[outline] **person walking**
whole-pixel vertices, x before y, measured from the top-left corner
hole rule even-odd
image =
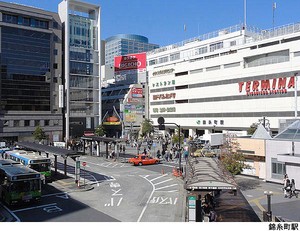
[[[296,192],[295,184],[295,180],[293,179],[291,179],[290,188],[290,199],[293,195],[297,198],[298,198],[298,194]]]
[[[286,198],[288,194],[287,193],[287,187],[289,183],[288,175],[286,174],[285,173],[283,181],[283,185],[284,197]]]

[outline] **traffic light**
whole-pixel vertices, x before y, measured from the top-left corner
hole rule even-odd
[[[159,124],[158,126],[159,130],[165,130],[165,125],[163,124]]]

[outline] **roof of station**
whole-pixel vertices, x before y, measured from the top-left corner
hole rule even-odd
[[[272,139],[271,135],[269,133],[262,124],[259,124],[256,130],[252,136],[251,137],[251,138],[258,139]]]
[[[279,140],[279,139],[282,140],[299,141],[300,141],[300,120],[297,120],[290,125],[284,130],[280,133],[274,137],[274,139]]]
[[[110,142],[115,143],[119,143],[124,141],[124,139],[114,138],[107,137],[97,136],[83,136],[85,137],[81,137],[81,140],[93,141],[102,142],[108,143]]]
[[[219,162],[219,160],[215,158],[203,157],[193,158],[189,160],[188,168],[187,172],[188,176],[188,179],[185,186],[187,190],[221,190],[225,189],[232,190],[237,190],[237,185],[234,180],[232,176],[224,168]]]
[[[63,157],[68,157],[81,156],[76,151],[58,147],[45,145],[37,143],[27,142],[17,142],[17,145],[21,147],[36,151],[44,152],[55,155],[59,155]]]

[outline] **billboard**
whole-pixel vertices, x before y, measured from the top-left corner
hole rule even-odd
[[[116,84],[127,84],[138,83],[142,83],[146,82],[146,53],[139,53],[137,54],[130,54],[123,56],[117,56],[114,58],[114,62],[115,80]]]

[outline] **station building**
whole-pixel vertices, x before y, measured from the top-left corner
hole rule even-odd
[[[262,30],[248,26],[238,25],[207,34],[175,44],[164,47],[147,52],[147,66],[149,86],[149,111],[150,117],[157,126],[157,118],[163,116],[166,123],[175,123],[181,125],[184,131],[185,137],[205,134],[203,133],[233,131],[244,134],[252,124],[263,118],[268,119],[270,132],[274,135],[278,133],[280,119],[291,119],[298,116],[297,102],[299,85],[297,81],[300,70],[300,24],[296,23],[268,30]],[[170,129],[174,129],[173,125],[165,125]]]

